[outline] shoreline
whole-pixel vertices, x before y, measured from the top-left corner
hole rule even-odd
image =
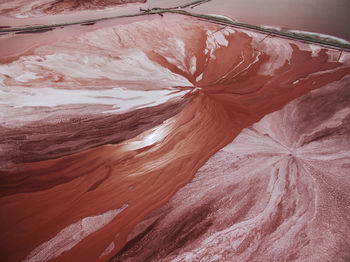
[[[269,35],[277,36],[289,39],[297,40],[302,42],[314,44],[329,48],[341,50],[348,52],[350,52],[350,44],[340,42],[332,42],[314,37],[311,35],[317,35],[317,33],[307,31],[308,35],[299,33],[298,35],[295,30],[291,29],[287,31],[277,30],[273,28],[269,28],[262,26],[258,26],[234,21],[228,18],[225,18],[219,15],[213,14],[195,14],[179,8],[183,8],[183,6],[178,7],[168,8],[154,8],[145,10],[140,8],[140,12],[138,13],[91,19],[72,22],[43,25],[38,25],[23,27],[0,28],[0,34],[3,35],[13,33],[17,34],[20,32],[21,34],[32,33],[38,33],[74,25],[80,25],[85,26],[92,25],[98,22],[109,20],[142,16],[151,15],[158,15],[162,16],[164,14],[169,13],[195,17],[205,21],[222,25],[241,28],[260,32]],[[329,35],[330,40],[335,37]],[[194,4],[194,3],[186,5],[186,7]],[[197,6],[199,4],[195,2]]]

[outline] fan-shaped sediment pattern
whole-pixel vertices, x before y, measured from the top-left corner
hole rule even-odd
[[[196,174],[193,180],[177,192],[168,203],[153,212],[139,224],[135,228],[129,236],[129,242],[111,261],[196,261],[330,261],[348,261],[350,254],[349,245],[350,239],[347,233],[350,229],[349,217],[350,187],[349,165],[350,161],[350,104],[349,77],[346,81],[316,90],[286,105],[283,109],[268,115],[252,126],[243,130],[234,141],[216,153]]]
[[[16,131],[29,139],[4,139],[2,149],[18,148],[17,158],[29,159],[27,150],[32,150],[37,159],[48,159],[62,154],[67,156],[50,160],[12,165],[8,162],[1,172],[0,222],[2,234],[0,252],[9,262],[40,257],[41,247],[51,247],[43,253],[53,252],[57,261],[106,261],[123,247],[132,228],[153,210],[165,204],[176,191],[190,181],[199,168],[216,152],[232,141],[242,129],[258,121],[267,114],[279,109],[292,100],[310,91],[332,83],[344,83],[344,77],[350,72],[348,54],[291,41],[224,27],[177,16],[165,16],[164,19],[105,28],[36,49],[30,54],[10,63],[1,65],[1,91],[8,98],[1,100],[1,107],[14,117],[10,119],[2,115],[2,129]],[[295,222],[295,217],[307,222],[318,207],[313,201],[319,192],[311,188],[313,175],[298,179],[308,167],[296,158],[289,157],[287,153],[278,156],[273,150],[262,158],[253,155],[243,158],[237,169],[245,168],[248,175],[247,179],[238,172],[236,177],[242,185],[226,183],[233,195],[227,217],[217,224],[215,207],[221,205],[220,198],[204,203],[206,212],[188,208],[189,217],[201,224],[201,229],[181,236],[182,229],[187,229],[186,223],[182,226],[167,227],[173,240],[173,246],[148,257],[167,259],[176,253],[183,259],[182,249],[193,245],[193,257],[212,256],[196,249],[201,237],[220,235],[222,230],[227,229],[232,238],[235,253],[227,253],[228,258],[239,254],[243,258],[249,257],[248,247],[252,242],[256,253],[269,250],[274,239],[281,238],[281,230],[288,233],[286,239],[302,234],[301,223]],[[124,205],[128,206],[101,228],[89,230],[71,247],[73,234],[64,235],[67,229],[86,218],[95,217],[120,208]],[[117,119],[136,114],[143,111],[144,116],[134,118],[135,123],[126,122],[124,129],[132,135],[118,137],[120,130],[103,126],[124,123]],[[56,143],[53,138],[59,130],[82,134]],[[34,150],[28,145],[37,141],[34,133],[44,127],[50,132],[41,132],[42,143]],[[85,108],[90,112],[77,128],[71,125],[75,118],[85,116]],[[276,141],[269,142],[275,150],[287,150]],[[103,130],[103,136],[87,129],[95,124],[96,130]],[[259,232],[266,246],[255,239],[254,232]],[[252,172],[251,165],[255,160],[259,176]],[[224,199],[225,187],[215,194]],[[59,245],[48,245],[55,242],[59,235],[61,240]],[[25,120],[16,117],[27,111]],[[60,116],[64,119],[62,125],[55,120]],[[300,203],[292,203],[288,199],[300,199]],[[154,117],[158,126],[149,124]],[[215,187],[209,177],[206,183]],[[287,246],[296,243],[285,240]],[[53,152],[42,148],[54,147]],[[82,124],[91,119],[91,125]],[[209,222],[204,217],[214,217]],[[225,223],[229,220],[233,223],[229,226]],[[238,223],[240,230],[233,227]],[[297,190],[290,190],[293,184]],[[260,212],[261,219],[255,217]],[[72,248],[61,248],[66,245]]]

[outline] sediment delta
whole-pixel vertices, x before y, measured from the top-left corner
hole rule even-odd
[[[163,15],[114,24],[109,22],[98,28],[82,27],[80,35],[69,34],[38,44],[10,50],[0,66],[1,95],[0,100],[1,167],[0,176],[0,257],[5,261],[185,261],[191,260],[250,261],[294,259],[346,261],[350,253],[348,209],[350,200],[349,189],[349,90],[350,56],[348,52],[266,35],[248,30],[232,28],[178,15]]]

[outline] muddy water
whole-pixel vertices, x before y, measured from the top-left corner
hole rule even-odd
[[[209,260],[219,256],[222,260],[259,261],[262,257],[278,259],[282,257],[340,261],[348,255],[349,240],[344,234],[350,227],[346,219],[349,195],[347,171],[348,165],[348,116],[349,54],[316,46],[245,31],[232,29],[175,15],[128,18],[101,22],[88,26],[71,26],[39,34],[1,36],[0,41],[0,159],[0,224],[2,235],[0,242],[0,257],[8,261],[81,261],[133,260],[166,261],[177,258],[182,259]],[[258,9],[254,1],[213,1],[188,10],[192,12],[221,14],[247,23],[272,25],[333,34],[346,38],[347,28],[340,26],[347,4],[339,0],[331,6],[307,2],[281,5],[267,1]],[[90,11],[21,19],[0,17],[2,25],[48,24],[137,12],[139,8],[168,7],[189,2],[154,0],[142,5],[131,5],[103,11]],[[332,178],[325,170],[332,165]],[[319,257],[313,257],[315,248],[319,248]],[[328,23],[324,25],[324,16],[330,17]],[[197,172],[194,182],[186,185]],[[312,15],[305,15],[306,10],[313,10]],[[171,198],[183,186],[182,190]]]
[[[1,103],[3,141],[5,153],[17,152],[15,163],[8,163],[1,171],[0,225],[3,236],[0,240],[0,254],[8,261],[46,261],[50,259],[54,261],[107,261],[124,247],[131,231],[152,211],[166,203],[180,188],[190,182],[197,171],[215,153],[233,140],[243,129],[257,122],[265,115],[280,109],[289,102],[311,91],[333,83],[341,83],[350,72],[348,54],[298,42],[230,28],[173,15],[159,18],[103,28],[34,48],[27,55],[1,65],[2,98]],[[262,224],[263,232],[272,233],[285,216],[274,217],[266,222],[276,226],[269,229]],[[104,139],[124,130],[135,133],[131,136],[122,136],[114,143]],[[299,188],[303,193],[310,183],[310,177],[303,179]],[[43,161],[20,164],[34,154]],[[279,213],[278,201],[271,204],[272,213]],[[248,238],[237,251],[241,253],[247,249]],[[112,122],[121,127],[120,131],[110,128]],[[287,248],[283,251],[293,257],[293,249]],[[127,112],[133,113],[133,121],[128,121]],[[156,126],[148,125],[152,120],[159,121]],[[310,190],[307,199],[316,198]],[[244,170],[236,175],[242,177],[246,174]],[[260,131],[265,138],[269,132]],[[337,119],[342,119],[345,108]],[[303,210],[307,203],[301,201]],[[260,242],[268,248],[268,242]],[[54,132],[65,134],[59,137]],[[116,120],[112,114],[120,115]],[[259,188],[252,187],[253,193]],[[63,152],[65,157],[57,157]]]
[[[135,227],[128,237],[128,244],[117,254],[111,261],[142,261],[146,256],[148,261],[253,261],[286,261],[286,259],[301,261],[346,261],[350,252],[348,235],[350,224],[346,218],[350,211],[349,203],[350,197],[349,190],[350,130],[349,114],[350,104],[350,76],[343,81],[315,90],[293,101],[282,109],[266,116],[257,123],[243,130],[234,141],[219,151],[203,166],[199,170],[192,181],[178,191],[169,202],[154,211]],[[339,132],[328,132],[330,123]]]

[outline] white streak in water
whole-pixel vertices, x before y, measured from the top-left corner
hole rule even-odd
[[[269,61],[264,63],[259,69],[258,73],[265,76],[268,75],[274,75],[274,72],[282,66],[291,59],[293,50],[289,43],[283,39],[272,37],[267,37],[259,44],[260,50],[269,55]]]
[[[86,237],[100,229],[109,223],[120,213],[129,206],[125,203],[120,209],[110,210],[102,214],[94,216],[84,218],[76,223],[72,224],[65,228],[61,231],[54,237],[46,242],[43,243],[36,248],[28,255],[24,261],[33,262],[40,262],[47,261],[54,258],[71,249]]]
[[[105,256],[112,252],[115,247],[115,245],[113,241],[112,241],[100,256],[101,257]]]
[[[196,58],[194,55],[192,58],[191,56],[190,63],[190,73],[193,74],[195,73],[196,69]]]
[[[196,82],[197,82],[201,81],[203,77],[203,73],[201,73],[198,77],[197,75]]]

